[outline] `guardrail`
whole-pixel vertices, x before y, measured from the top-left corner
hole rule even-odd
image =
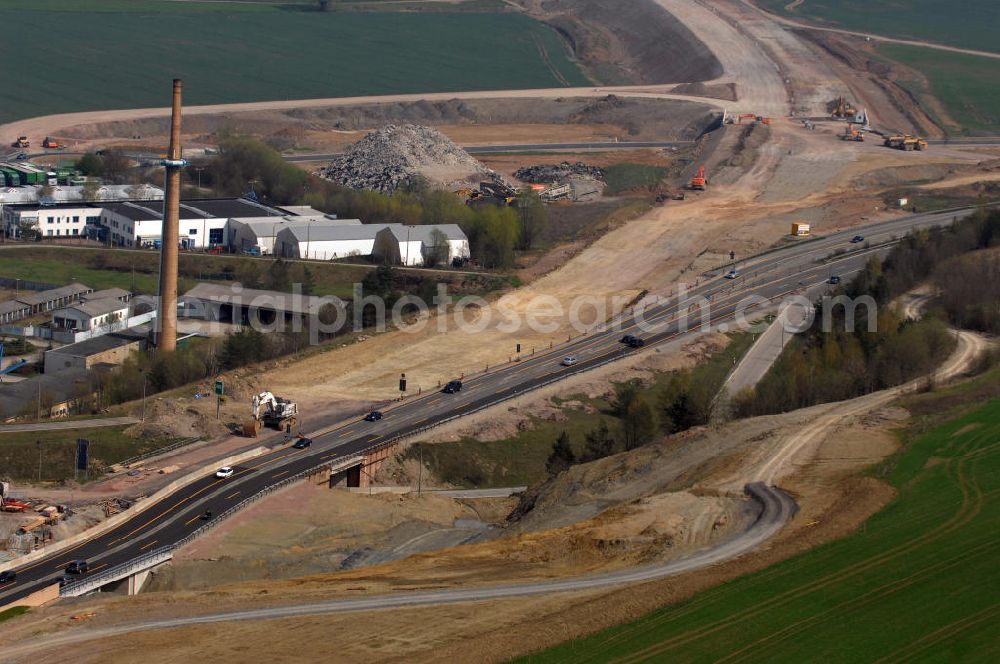
[[[106,584],[152,567],[172,558],[173,552],[204,534],[229,517],[270,494],[310,475],[327,466],[331,466],[344,460],[340,459],[317,464],[264,488],[210,520],[177,542],[163,546],[94,575],[67,584],[60,588],[60,596],[79,596],[95,590]]]
[[[146,459],[155,456],[161,455],[203,440],[199,437],[191,437],[163,447],[132,457],[126,459],[115,464],[127,469],[132,464]]]
[[[111,568],[93,576],[84,577],[77,581],[72,582],[60,588],[59,596],[79,596],[97,589],[106,584],[126,577],[134,573],[148,569],[172,558],[173,546],[165,546],[132,559],[121,565]]]

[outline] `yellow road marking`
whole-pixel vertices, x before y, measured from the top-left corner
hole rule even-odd
[[[276,473],[271,476],[272,478],[276,478],[289,473],[291,471],[285,470],[280,472]]]
[[[237,491],[232,494],[224,498],[227,500],[231,499],[240,494],[240,491]]]
[[[72,552],[104,536],[104,534],[89,537],[78,543],[62,551],[63,554]],[[22,572],[38,567],[46,563],[46,559],[43,558],[37,562],[22,569]],[[169,498],[172,494],[167,495],[149,506],[151,508]],[[109,547],[113,544],[121,540],[121,538],[118,538],[108,545]],[[262,456],[269,456],[276,453],[278,451],[276,450]],[[176,506],[169,511],[171,511],[177,507]]]
[[[140,547],[140,550],[144,550],[150,547],[158,541],[159,540],[153,540]]]
[[[201,515],[196,515],[186,522],[185,521],[185,526],[189,525],[193,522],[201,518]]]

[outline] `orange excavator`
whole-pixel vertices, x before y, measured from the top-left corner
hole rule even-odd
[[[689,181],[689,189],[694,190],[705,190],[707,182],[705,175],[705,168],[703,164],[699,168],[696,175]]]
[[[758,120],[758,116],[753,113],[746,113],[738,115],[737,120],[737,124],[742,124],[743,120],[747,119],[754,122]]]

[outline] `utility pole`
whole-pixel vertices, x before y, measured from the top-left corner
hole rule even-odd
[[[147,375],[145,370],[140,369],[140,373],[142,377],[142,404],[141,421],[144,422],[145,421],[146,391],[146,379]]]

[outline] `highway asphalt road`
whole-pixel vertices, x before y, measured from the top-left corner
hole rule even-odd
[[[711,328],[721,331],[730,329],[745,297],[752,295],[774,300],[820,285],[833,273],[845,278],[860,270],[873,254],[886,251],[891,243],[913,228],[946,225],[961,212],[949,211],[909,216],[789,245],[737,264],[741,276],[733,280],[722,278],[723,270],[692,288],[689,297],[679,304],[674,298],[645,308],[641,322],[633,312],[614,322],[562,345],[464,379],[464,387],[458,394],[426,393],[385,411],[385,418],[377,422],[356,421],[314,437],[314,445],[301,451],[284,444],[260,457],[236,467],[236,473],[228,479],[217,479],[213,473],[179,490],[109,532],[17,569],[17,582],[0,587],[1,606],[57,581],[66,565],[75,558],[88,559],[93,574],[182,539],[204,524],[200,517],[207,508],[217,515],[284,478],[479,410],[547,384],[637,352],[618,341],[625,333],[641,335],[649,346],[677,339],[689,333],[679,328],[694,298],[706,297],[711,303]],[[579,362],[571,367],[561,366],[562,357],[573,355]],[[694,331],[701,323],[700,314],[693,315],[689,326]],[[859,232],[865,235],[866,243],[850,243],[850,239]]]
[[[378,596],[275,607],[124,624],[103,628],[79,630],[48,637],[39,637],[30,643],[7,649],[6,656],[19,656],[46,649],[89,640],[118,636],[135,632],[232,621],[263,620],[341,613],[416,607],[513,598],[561,592],[598,590],[677,575],[719,563],[755,549],[782,528],[798,509],[794,500],[783,492],[760,482],[747,485],[746,491],[761,507],[758,517],[748,529],[717,545],[671,562],[644,566],[608,573],[588,575],[558,580]]]

